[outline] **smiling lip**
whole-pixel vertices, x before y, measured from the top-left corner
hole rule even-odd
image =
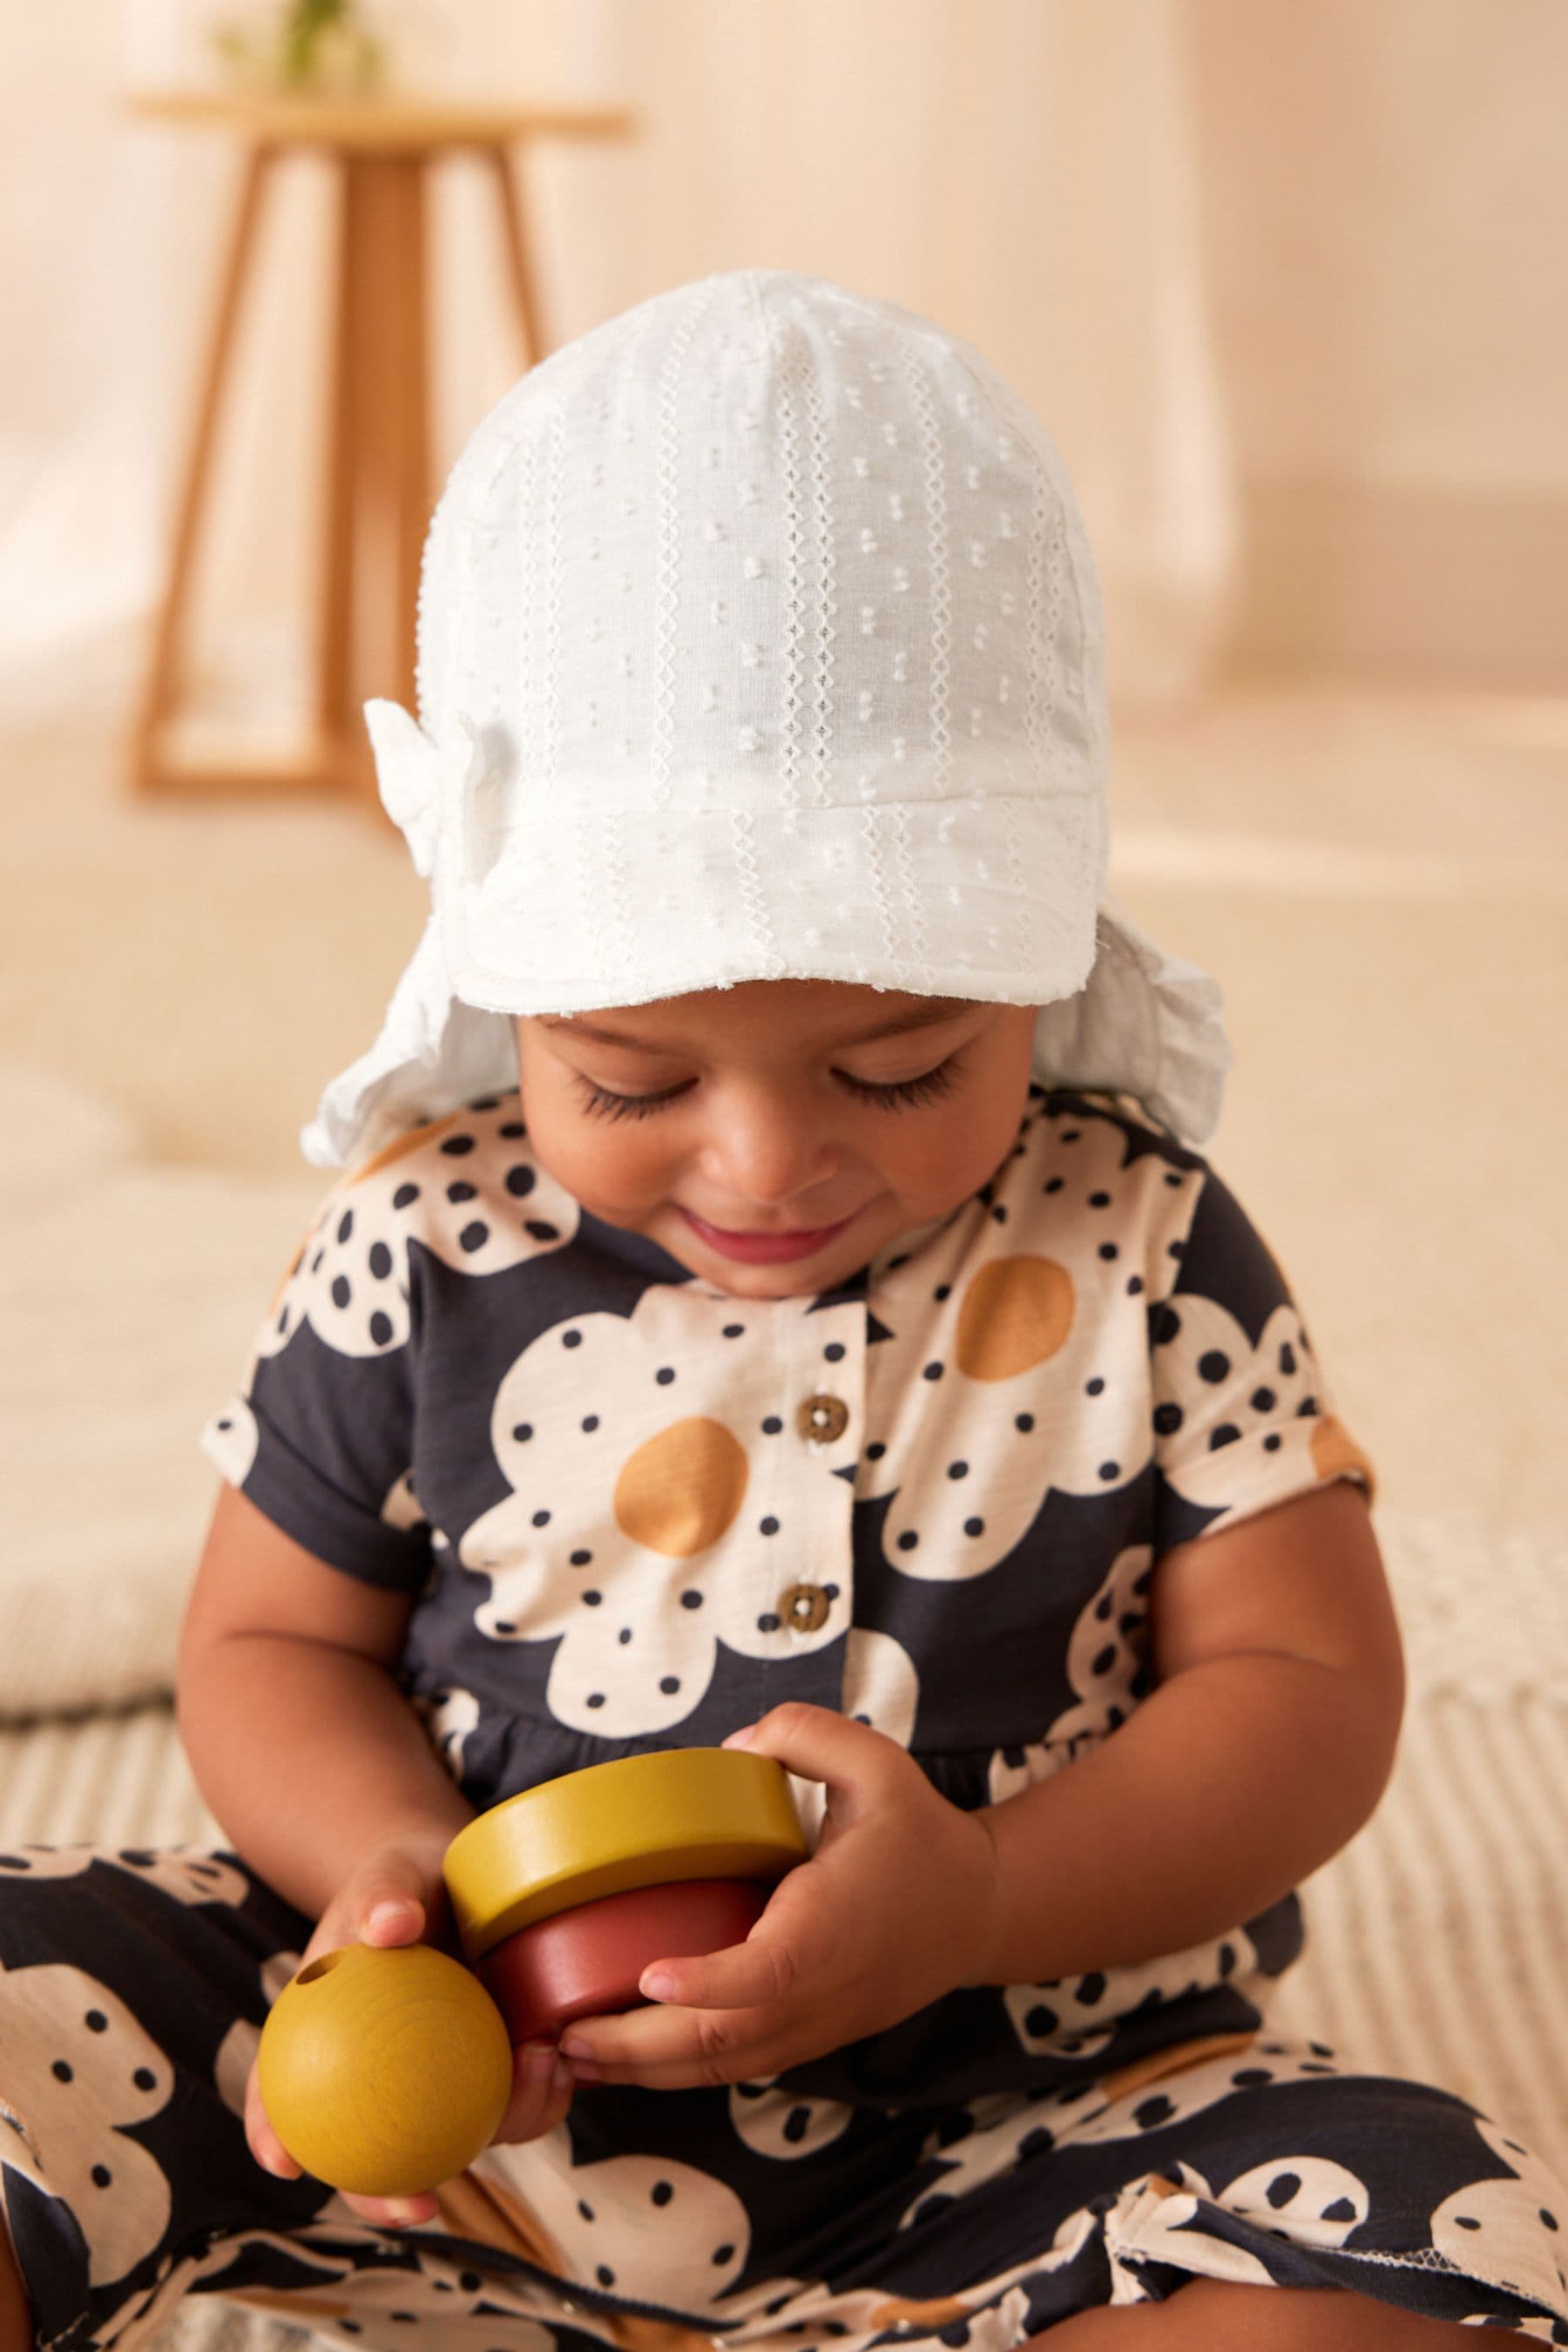
[[[811,1255],[843,1230],[852,1220],[851,1216],[822,1228],[765,1233],[738,1232],[717,1228],[682,1206],[681,1212],[700,1239],[727,1257],[745,1262],[763,1264],[790,1261]]]

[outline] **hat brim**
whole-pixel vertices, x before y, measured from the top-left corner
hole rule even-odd
[[[1217,1122],[1229,1055],[1218,984],[1195,964],[1165,956],[1109,903],[1099,910],[1093,965],[1082,987],[1042,1004],[1034,1030],[1033,1075],[1041,1085],[1101,1088],[1131,1096],[1160,1123],[1191,1144],[1204,1141]],[[421,1118],[437,1118],[478,1096],[515,1083],[515,1042],[510,1012],[476,1007],[458,998],[446,965],[438,919],[433,914],[372,1048],[325,1088],[316,1117],[300,1137],[306,1157],[319,1166],[353,1164]],[[596,994],[554,1009],[590,1011],[616,999]],[[741,979],[770,976],[746,970]]]
[[[434,887],[451,990],[468,1005],[510,1013],[565,1013],[637,1003],[768,978],[823,979],[912,993],[1039,1004],[1073,994],[1086,984],[1094,959],[1105,855],[1103,803],[1084,791],[1020,798],[977,789],[969,796],[836,806],[595,809],[590,800],[515,821],[486,866],[483,837],[444,844]]]

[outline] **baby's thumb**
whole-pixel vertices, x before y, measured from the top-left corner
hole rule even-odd
[[[374,1864],[354,1883],[352,1912],[354,1934],[360,1940],[375,1945],[398,1945],[415,1941],[424,1933],[429,1916],[431,1892],[425,1874],[410,1858],[388,1857]]]
[[[409,1944],[423,1937],[430,1912],[430,1889],[412,1857],[380,1857],[357,1871],[326,1907],[310,1939],[306,1959],[356,1941],[382,1947]]]

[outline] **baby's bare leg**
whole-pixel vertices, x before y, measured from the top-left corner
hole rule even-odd
[[[1463,2333],[1467,2345],[1474,2342],[1473,2331],[1410,2313],[1356,2293],[1243,2285],[1195,2279],[1164,2303],[1095,2311],[1067,2319],[1022,2347],[1022,2352],[1447,2352]]]
[[[32,2352],[34,2331],[31,2312],[5,2230],[0,2225],[0,2352]]]

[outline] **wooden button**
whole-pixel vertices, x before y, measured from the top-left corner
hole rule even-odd
[[[822,1587],[809,1583],[795,1583],[785,1588],[779,1600],[778,1608],[780,1616],[790,1630],[804,1633],[816,1632],[827,1621],[831,1605],[827,1595]]]
[[[822,1444],[831,1443],[842,1435],[847,1425],[849,1417],[848,1407],[840,1398],[820,1393],[806,1398],[798,1409],[796,1418],[797,1429],[802,1436],[814,1443]]]

